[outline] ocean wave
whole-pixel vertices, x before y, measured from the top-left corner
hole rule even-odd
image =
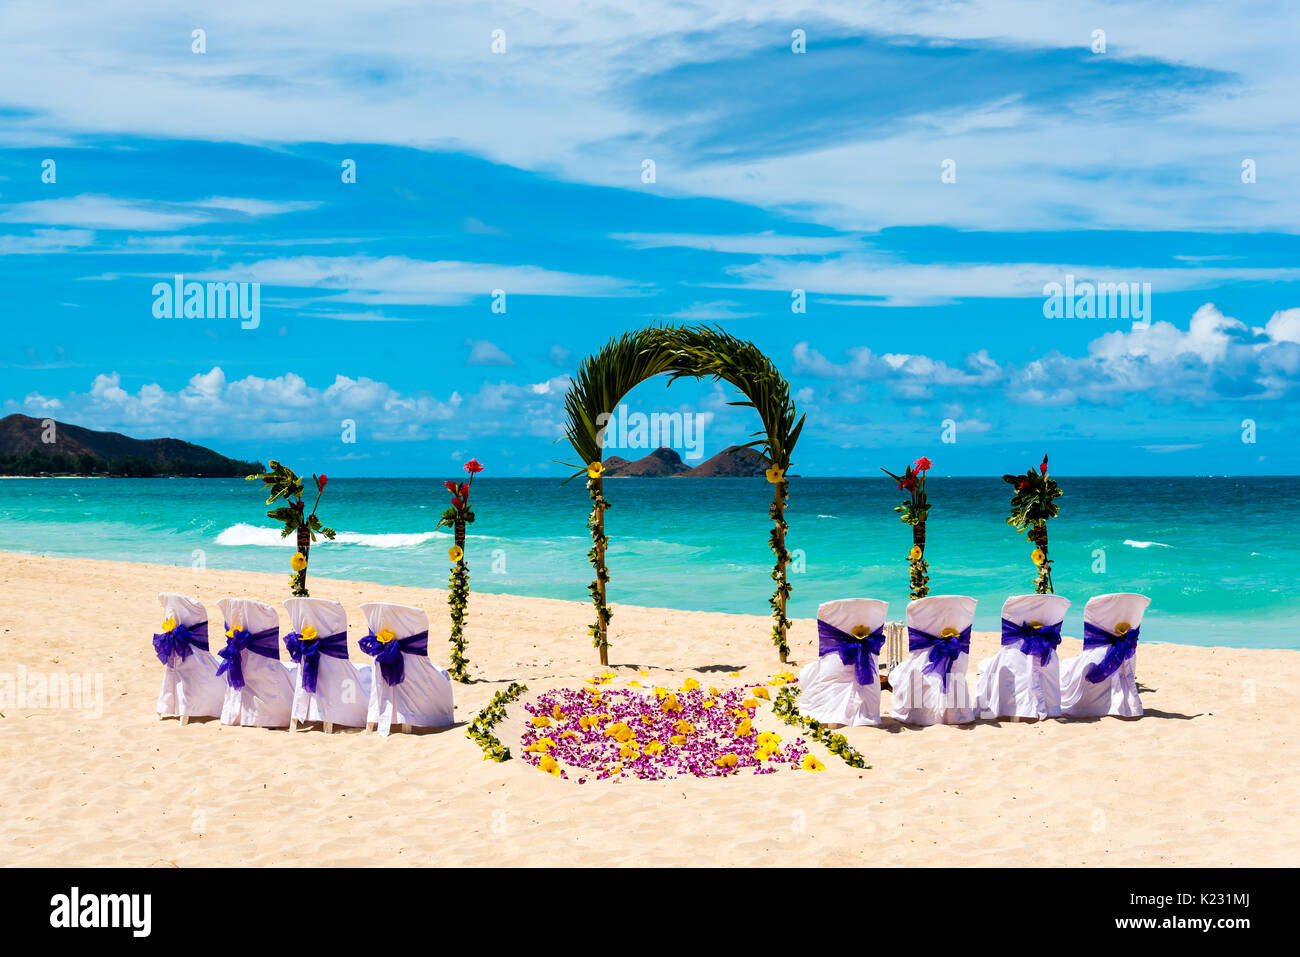
[[[431,531],[414,533],[382,533],[370,534],[350,532],[339,532],[332,543],[337,544],[357,545],[382,549],[413,548],[437,539],[452,537],[450,532]],[[216,544],[227,546],[296,546],[295,536],[282,537],[278,529],[251,525],[246,523],[239,523],[223,530],[216,537]]]
[[[1174,547],[1165,543],[1149,541],[1124,540],[1123,544],[1133,547],[1145,549],[1152,546],[1165,547]]]

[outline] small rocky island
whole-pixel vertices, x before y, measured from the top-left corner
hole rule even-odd
[[[769,459],[752,449],[732,445],[694,467],[689,467],[673,449],[662,447],[633,462],[618,456],[612,456],[604,460],[605,478],[660,478],[664,477],[705,478],[738,478],[764,477],[771,463]]]

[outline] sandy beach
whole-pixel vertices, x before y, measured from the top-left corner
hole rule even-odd
[[[281,602],[288,576],[0,554],[0,674],[89,675],[102,682],[102,708],[6,707],[0,723],[0,863],[7,865],[900,865],[1293,865],[1300,840],[1300,767],[1292,718],[1300,699],[1300,652],[1143,644],[1137,661],[1146,717],[910,729],[897,725],[845,730],[871,768],[857,771],[813,743],[827,769],[713,779],[563,781],[519,761],[486,762],[463,728],[492,695],[516,679],[535,692],[580,684],[600,669],[586,632],[590,606],[564,601],[474,594],[467,627],[473,684],[456,686],[456,727],[417,736],[278,731],[156,719],[153,712],[162,670],[149,641],[162,616],[155,594],[168,589],[196,596],[216,615],[216,599],[231,594]],[[614,601],[610,658],[617,688],[632,680],[678,685],[688,677],[727,687],[765,680],[779,669],[766,618],[623,606]],[[352,657],[360,661],[361,601],[387,600],[422,606],[430,613],[432,658],[446,662],[446,592],[325,579],[311,575],[312,595],[342,601],[349,614]],[[791,632],[791,671],[815,654],[814,622],[799,619]],[[498,734],[517,753],[523,710],[516,703]],[[764,703],[756,726],[793,736]],[[972,658],[992,653],[997,638],[979,633]],[[1077,654],[1081,642],[1069,636],[1061,654]]]

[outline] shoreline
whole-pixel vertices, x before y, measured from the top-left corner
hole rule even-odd
[[[157,591],[192,593],[214,614],[216,597],[251,595],[281,607],[289,575],[0,554],[0,674],[92,675],[102,682],[102,709],[0,707],[1,821],[10,865],[543,865],[704,865],[708,864],[1085,866],[1288,865],[1300,837],[1300,823],[1290,811],[1300,799],[1300,766],[1283,758],[1295,748],[1286,717],[1300,702],[1300,653],[1143,644],[1137,664],[1146,717],[912,728],[893,723],[841,731],[871,766],[855,770],[814,742],[810,747],[827,769],[707,779],[560,781],[518,760],[524,710],[517,701],[495,730],[517,759],[500,764],[484,760],[464,726],[511,680],[527,684],[526,701],[547,690],[579,687],[601,669],[587,632],[592,610],[585,602],[473,594],[465,632],[473,683],[454,686],[456,725],[436,732],[385,738],[361,732],[282,731],[160,720],[153,713],[162,671],[149,640],[161,617]],[[765,681],[779,670],[766,617],[614,605],[610,651],[613,686],[680,686],[687,677],[730,688]],[[445,665],[449,648],[445,590],[310,578],[314,596],[342,601],[349,616],[349,653],[360,661],[361,601],[386,600],[423,607],[430,616],[430,657]],[[817,636],[809,618],[791,627],[791,672],[811,659]],[[793,740],[797,733],[763,705],[754,726]],[[972,662],[997,648],[996,635],[975,633]],[[1066,638],[1061,653],[1077,654],[1080,642]]]

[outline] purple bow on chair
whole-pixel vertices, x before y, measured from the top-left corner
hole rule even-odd
[[[929,650],[928,663],[923,671],[931,674],[940,673],[942,689],[946,694],[949,674],[954,663],[962,653],[969,653],[970,645],[971,626],[966,628],[957,635],[948,637],[934,636],[909,625],[909,652]]]
[[[856,683],[865,686],[871,684],[875,678],[876,672],[873,657],[879,654],[885,639],[883,625],[875,631],[861,637],[846,632],[818,618],[819,657],[836,652],[842,663],[854,666]]]
[[[383,642],[372,631],[359,641],[359,645],[362,651],[374,657],[384,681],[390,685],[397,685],[402,683],[404,679],[403,653],[412,654],[427,655],[428,632],[424,631],[404,638]]]
[[[248,651],[269,659],[279,660],[278,643],[279,625],[272,628],[258,633],[251,633],[245,629],[234,629],[228,638],[227,644],[218,654],[223,660],[217,671],[218,676],[225,674],[230,687],[238,691],[246,685],[242,671],[242,651]]]
[[[348,656],[346,642],[346,632],[305,640],[300,632],[292,632],[284,635],[284,642],[291,659],[302,666],[302,688],[309,693],[316,694],[321,655],[346,660]]]
[[[1113,675],[1124,662],[1135,655],[1139,635],[1140,627],[1132,627],[1121,636],[1113,634],[1096,625],[1085,621],[1084,626],[1084,648],[1109,646],[1105,655],[1101,661],[1090,666],[1085,673],[1085,679],[1092,683],[1101,683]]]
[[[153,634],[153,645],[157,656],[162,663],[169,664],[173,655],[177,656],[183,661],[189,657],[195,647],[205,650],[209,649],[207,630],[209,624],[205,621],[189,626],[178,623],[172,630],[159,634]]]
[[[1034,625],[1028,622],[1016,623],[1003,618],[1001,644],[1006,645],[1015,644],[1018,640],[1021,645],[1021,651],[1028,656],[1038,656],[1041,665],[1046,665],[1061,640],[1062,622],[1051,625]]]

